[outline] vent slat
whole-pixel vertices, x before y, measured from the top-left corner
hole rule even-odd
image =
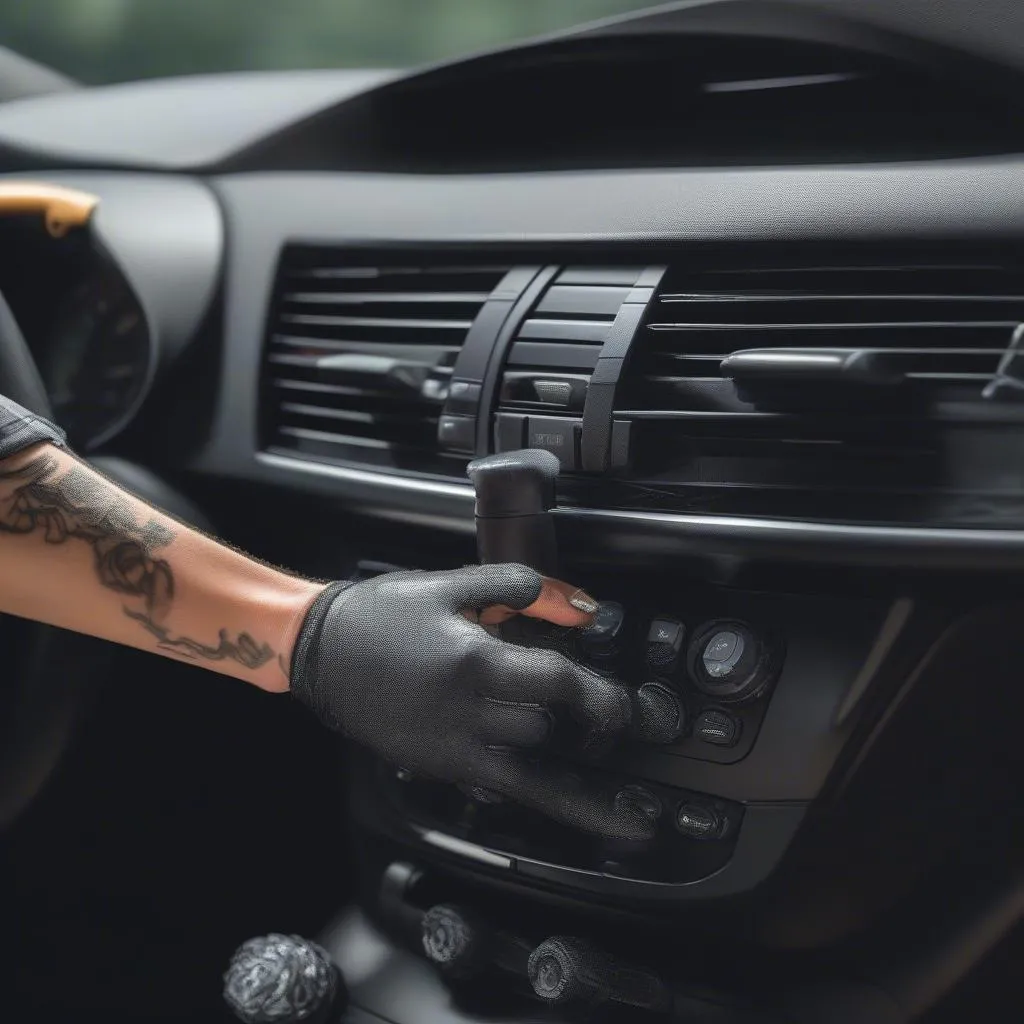
[[[569,314],[579,318],[614,318],[630,291],[630,288],[600,285],[582,286],[560,285],[556,284],[551,286],[537,305],[536,311],[542,313]]]
[[[521,326],[518,334],[518,338],[530,340],[575,341],[602,344],[607,337],[610,323],[595,321],[561,320],[532,318],[525,321]]]
[[[282,297],[283,302],[295,304],[312,304],[316,305],[335,303],[342,305],[381,304],[467,304],[479,307],[489,296],[489,292],[441,292],[433,293],[411,292],[331,292],[286,292]]]
[[[363,353],[432,362],[453,361],[460,348],[456,345],[427,345],[411,343],[377,341],[365,338],[342,341],[309,337],[289,336],[276,336],[271,339],[271,351],[273,356],[292,356],[304,351],[311,357],[341,352]]]
[[[407,330],[439,330],[468,331],[472,324],[472,320],[443,320],[402,318],[396,317],[368,317],[302,314],[286,313],[280,317],[280,323],[329,327],[392,328]]]
[[[361,437],[286,425],[280,428],[280,434],[284,436],[323,441],[340,444],[353,445],[376,448],[389,448],[389,443],[378,439]]]
[[[526,367],[576,369],[594,370],[601,350],[597,345],[544,343],[517,341],[512,347],[507,361],[509,366]]]
[[[296,456],[445,474],[462,472],[459,461],[439,451],[436,439],[437,423],[456,359],[476,316],[510,269],[490,263],[420,261],[423,255],[383,251],[370,258],[366,250],[291,245],[281,257],[268,328],[262,384],[261,442],[267,450],[293,452]],[[418,392],[396,388],[394,379],[359,378],[321,363],[324,357],[343,354],[364,355],[413,363],[418,374],[430,368]]]

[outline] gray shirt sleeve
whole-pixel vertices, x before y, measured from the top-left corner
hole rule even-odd
[[[66,435],[61,429],[42,417],[36,415],[0,394],[0,459],[6,458],[34,444],[41,442],[49,442],[61,447],[66,446]]]

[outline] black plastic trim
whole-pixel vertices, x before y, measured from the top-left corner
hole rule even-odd
[[[621,561],[636,565],[641,558],[664,564],[691,558],[727,557],[752,560],[797,561],[881,567],[897,567],[1016,573],[1024,569],[1024,531],[953,529],[848,525],[720,516],[639,512],[561,507],[555,508],[556,523],[563,523],[565,552],[599,554],[606,565]],[[255,453],[253,466],[239,467],[229,475],[328,496],[397,521],[425,524],[467,534],[473,534],[473,491],[466,483],[411,474],[385,474],[359,467],[307,461],[269,453]]]
[[[501,373],[507,351],[512,344],[518,327],[532,307],[558,272],[558,266],[550,265],[538,270],[527,286],[523,289],[507,314],[503,324],[493,343],[484,376],[482,394],[479,410],[477,432],[477,453],[485,456],[491,449],[491,423],[498,403]]]
[[[731,857],[721,868],[704,878],[682,883],[655,882],[572,868],[524,857],[510,857],[497,849],[483,847],[405,823],[379,821],[376,826],[398,840],[444,860],[449,859],[477,868],[497,869],[508,878],[517,877],[523,882],[592,893],[613,898],[624,898],[669,903],[718,898],[750,891],[767,878],[776,867],[795,836],[806,814],[807,805],[802,802],[746,804],[736,844]]]
[[[466,337],[453,368],[453,378],[479,382],[483,381],[491,354],[495,337],[500,332],[516,302],[540,270],[540,267],[515,267],[507,273],[478,313]]]

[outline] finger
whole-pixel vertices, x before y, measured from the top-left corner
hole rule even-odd
[[[584,731],[582,746],[584,750],[603,748],[628,730],[633,716],[633,706],[626,689],[613,680],[595,673],[550,650],[500,644],[488,651],[487,694],[498,699],[563,707]]]
[[[540,746],[548,740],[553,728],[551,713],[541,706],[486,698],[481,715],[481,737],[487,745],[498,747],[502,746],[524,748]]]
[[[512,563],[465,567],[436,574],[443,597],[453,612],[502,605],[515,610],[520,610],[534,603],[541,593],[543,580],[540,574],[526,566]]]
[[[683,710],[680,700],[670,688],[659,682],[647,682],[636,693],[633,718],[629,732],[630,738],[641,742],[658,743],[671,743],[681,735],[684,722]]]
[[[571,827],[610,838],[638,841],[650,840],[655,834],[655,822],[634,800],[616,800],[615,793],[572,773],[549,766],[535,763],[515,753],[495,751],[486,759],[480,784],[505,796],[509,799]]]
[[[563,581],[544,577],[539,595],[535,601],[520,612],[524,615],[544,620],[563,627],[578,628],[590,625],[599,604],[583,590]],[[495,624],[505,621],[517,613],[512,609],[501,604],[482,610],[479,622],[487,624]]]

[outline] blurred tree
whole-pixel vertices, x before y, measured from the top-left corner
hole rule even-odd
[[[436,60],[652,5],[653,0],[8,0],[0,5],[0,44],[87,83],[98,84],[158,76],[216,71],[361,66],[398,67]]]

